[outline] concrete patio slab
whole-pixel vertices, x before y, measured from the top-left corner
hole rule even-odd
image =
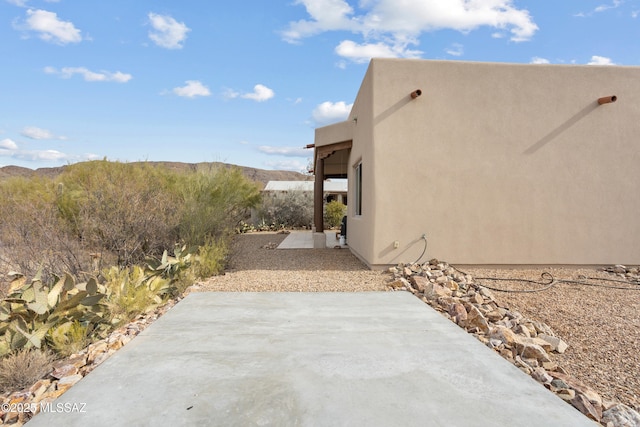
[[[82,407],[84,412],[61,411],[38,414],[29,423],[30,427],[75,426],[419,426],[596,426],[590,420],[412,295],[405,292],[373,292],[369,293],[192,293],[57,400],[55,407]]]
[[[277,249],[314,249],[313,238],[313,232],[306,230],[294,230],[281,242]],[[326,248],[333,248],[339,245],[339,241],[336,237],[336,230],[325,230],[324,232],[326,240]],[[346,248],[346,245],[341,245],[342,248]]]

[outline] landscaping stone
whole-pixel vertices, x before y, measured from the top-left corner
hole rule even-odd
[[[640,427],[640,413],[639,413],[628,406],[621,403],[618,403],[603,412],[601,423],[605,425],[610,422],[613,426],[627,427]]]
[[[454,318],[456,323],[459,324],[464,321],[468,318],[467,312],[464,306],[460,303],[454,303],[449,306],[449,315],[450,315]]]
[[[464,322],[464,324],[467,329],[471,329],[475,328],[485,334],[488,334],[490,330],[488,322],[486,318],[482,314],[478,308],[472,305],[468,307],[468,311],[467,318]]]
[[[565,352],[568,346],[564,341],[559,338],[551,336],[544,334],[539,334],[538,337],[549,343],[551,346],[551,350],[561,354]]]
[[[553,377],[548,374],[544,368],[538,367],[536,368],[535,368],[532,374],[532,378],[533,378],[537,381],[543,384],[549,384],[553,379]]]
[[[594,420],[599,422],[602,417],[602,407],[598,408],[589,401],[584,395],[580,394],[576,394],[575,398],[570,401],[570,403],[588,417]]]

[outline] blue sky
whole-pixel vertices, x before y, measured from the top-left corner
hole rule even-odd
[[[266,169],[305,170],[312,153],[301,148],[313,142],[314,128],[346,119],[371,57],[389,57],[498,62],[640,66],[640,0],[283,0],[192,1],[144,0],[0,0],[0,166],[16,165],[34,168],[55,166],[91,159],[200,162],[217,161]]]

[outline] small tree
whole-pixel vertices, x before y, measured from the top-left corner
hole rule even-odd
[[[212,168],[199,170],[183,178],[180,188],[181,200],[180,236],[182,240],[190,245],[203,245],[208,241],[223,238],[230,234],[241,221],[247,219],[250,214],[250,209],[259,203],[260,195],[257,184],[249,180],[244,176],[239,168]]]
[[[342,219],[346,213],[346,206],[342,203],[338,201],[334,200],[326,204],[324,217],[324,221],[332,228],[338,227],[341,223]]]

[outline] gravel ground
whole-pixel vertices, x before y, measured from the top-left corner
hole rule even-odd
[[[276,246],[288,235],[264,232],[239,235],[232,242],[227,270],[224,275],[214,277],[191,288],[190,291],[243,291],[260,292],[264,291],[311,292],[337,292],[386,291],[385,284],[389,277],[386,273],[371,271],[347,249],[286,249],[278,250],[265,248],[265,246]]]
[[[557,284],[541,292],[529,293],[494,292],[494,296],[507,307],[519,311],[528,318],[546,323],[570,346],[563,355],[554,355],[555,361],[569,373],[590,386],[608,400],[616,400],[640,410],[640,286],[635,285],[635,291],[573,284]],[[227,272],[194,286],[189,291],[297,291],[312,292],[321,291],[344,292],[388,290],[385,285],[390,278],[388,273],[368,270],[350,251],[342,249],[298,249],[276,250],[264,247],[278,245],[287,234],[267,233],[252,233],[237,236],[232,245]],[[555,279],[574,280],[582,277],[621,278],[595,269],[471,269],[463,269],[475,277],[521,278],[539,281],[543,271],[551,273]],[[541,285],[477,279],[478,282],[490,287],[509,290],[540,289]],[[623,285],[604,281],[590,281],[605,286]]]
[[[553,354],[554,360],[569,373],[594,389],[605,399],[620,401],[640,411],[640,286],[606,281],[587,280],[598,287],[567,283],[558,283],[543,291],[532,293],[492,292],[496,299],[511,309],[518,311],[526,317],[544,322],[570,346],[564,354]],[[476,282],[493,288],[513,290],[541,289],[545,286],[528,283],[479,279],[485,277],[529,279],[542,282],[541,272],[549,272],[557,280],[581,280],[585,277],[625,280],[616,275],[594,269],[582,269],[555,268],[523,270],[462,269],[476,277]],[[612,285],[633,289],[629,290],[613,289]]]

